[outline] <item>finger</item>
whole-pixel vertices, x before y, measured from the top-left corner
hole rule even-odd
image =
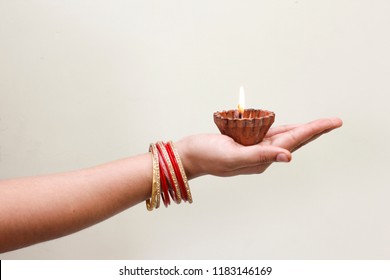
[[[272,128],[267,132],[266,137],[266,138],[271,137],[273,137],[275,135],[286,132],[295,128],[299,126],[298,124],[292,124],[290,125],[284,125]]]
[[[270,165],[271,167],[272,162],[269,163],[256,165],[254,166],[245,167],[230,171],[223,173],[222,176],[227,177],[231,176],[244,175],[260,174],[264,172]],[[290,159],[291,161],[291,156]]]
[[[266,137],[272,137],[275,135],[289,131],[298,127],[302,125],[299,124],[291,124],[287,125],[283,125],[276,127],[270,129],[267,134]],[[330,120],[334,121],[336,125],[340,125],[336,127],[338,127],[342,125],[342,121],[338,118],[330,118]]]
[[[245,175],[260,174],[264,172],[272,163],[268,163],[268,164],[257,165],[257,166],[246,167],[231,171],[221,174],[222,177],[228,177],[240,175]]]
[[[321,133],[314,136],[298,146],[293,149],[292,152],[293,152],[304,146],[309,143],[315,140],[325,134],[333,130],[334,129],[329,129],[327,130],[326,130],[322,132]]]
[[[233,170],[261,165],[270,163],[278,161],[279,162],[287,162],[291,160],[291,155],[290,151],[280,147],[274,146],[268,146],[254,145],[252,146],[242,147],[231,157]]]
[[[343,122],[337,118],[332,118],[330,119],[320,119],[301,126],[299,126],[294,129],[290,130],[283,134],[276,135],[274,141],[272,141],[272,144],[292,151],[312,141],[317,138],[323,134],[341,126]]]

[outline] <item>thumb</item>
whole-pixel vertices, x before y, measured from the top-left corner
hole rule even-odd
[[[281,147],[271,146],[254,145],[252,146],[244,146],[237,151],[236,158],[236,163],[241,167],[245,167],[256,166],[269,163],[276,162],[289,162],[291,159],[291,152]]]

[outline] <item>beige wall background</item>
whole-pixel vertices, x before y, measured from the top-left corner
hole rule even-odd
[[[177,140],[190,134],[218,132],[211,117],[214,111],[233,108],[237,105],[240,84],[245,86],[247,106],[272,110],[278,115],[275,125],[304,122],[321,117],[338,116],[344,120],[344,128],[322,138],[296,153],[291,164],[275,164],[264,174],[230,178],[204,177],[191,181],[194,203],[174,206],[149,213],[143,203],[95,226],[70,236],[0,255],[2,259],[379,259],[390,258],[389,148],[390,132],[389,100],[390,86],[390,1],[339,0],[319,1],[297,0],[265,1],[94,1],[90,0],[64,1],[53,0],[23,1],[0,0],[0,179],[79,169],[147,151],[149,143],[159,140]]]

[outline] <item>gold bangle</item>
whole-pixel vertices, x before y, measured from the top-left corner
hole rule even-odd
[[[176,203],[179,204],[181,203],[182,197],[181,199],[181,194],[176,176],[173,168],[172,163],[169,156],[167,151],[163,143],[163,142],[160,141],[156,143],[160,149],[167,165],[168,167],[168,169],[173,181],[177,196],[177,200]]]
[[[151,211],[155,208],[159,208],[160,204],[160,194],[161,190],[160,183],[160,173],[158,157],[158,153],[156,145],[152,143],[149,147],[149,152],[151,152],[152,159],[153,165],[152,193],[150,198],[146,200],[146,204],[147,210]]]
[[[189,203],[192,203],[193,201],[188,181],[183,165],[177,150],[172,141],[168,141],[170,142],[168,143],[171,147],[173,152],[176,159],[177,164],[178,164],[181,175],[186,189],[188,200]]]

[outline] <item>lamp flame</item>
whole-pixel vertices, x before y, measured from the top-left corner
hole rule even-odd
[[[245,108],[245,95],[244,88],[242,85],[240,88],[239,101],[238,105],[238,109],[240,116],[243,116]]]

